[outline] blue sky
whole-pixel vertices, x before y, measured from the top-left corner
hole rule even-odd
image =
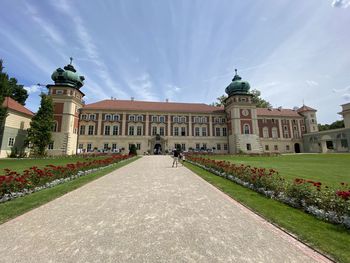
[[[238,68],[238,73],[254,87],[262,92],[262,96],[276,107],[281,106],[287,108],[301,106],[304,100],[307,105],[318,109],[318,120],[322,123],[329,123],[341,118],[338,114],[340,105],[350,101],[350,0],[201,0],[197,1],[185,0],[149,0],[145,1],[133,0],[118,1],[114,0],[57,0],[47,1],[2,0],[0,12],[0,58],[4,59],[6,71],[26,86],[31,93],[26,106],[36,112],[39,102],[37,83],[47,84],[52,82],[50,76],[55,69],[68,64],[70,55],[74,58],[73,64],[86,79],[83,89],[87,103],[112,97],[127,99],[134,97],[138,100],[163,101],[168,97],[170,101],[211,103],[222,94],[234,75],[234,68]]]

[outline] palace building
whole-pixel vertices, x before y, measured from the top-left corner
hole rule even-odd
[[[127,152],[131,145],[135,145],[139,154],[160,154],[168,152],[175,148],[180,148],[186,151],[210,151],[216,153],[288,153],[311,152],[349,152],[350,132],[350,103],[343,105],[342,113],[346,127],[342,129],[319,132],[317,123],[316,110],[305,105],[299,108],[290,109],[278,108],[257,108],[253,101],[249,83],[245,81],[236,73],[232,81],[225,90],[228,96],[221,108],[201,103],[156,102],[130,100],[108,99],[89,104],[85,104],[83,100],[85,94],[81,90],[84,84],[84,77],[79,75],[71,63],[63,68],[56,69],[52,75],[53,84],[47,86],[49,95],[53,97],[55,124],[53,134],[53,143],[49,145],[48,151],[49,155],[69,155],[83,152],[104,151],[122,151]],[[15,111],[22,118],[30,118],[32,113],[19,108]]]

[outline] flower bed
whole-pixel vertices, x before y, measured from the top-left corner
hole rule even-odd
[[[97,171],[98,170],[103,169],[121,161],[133,157],[128,155],[113,155],[103,159],[99,159],[83,162],[77,162],[63,166],[47,165],[45,168],[41,169],[37,167],[32,167],[24,171],[21,174],[4,168],[5,174],[0,176],[0,203],[8,201],[18,197],[60,184]]]
[[[319,218],[332,223],[341,224],[350,229],[350,189],[349,185],[345,183],[341,183],[338,189],[331,187],[325,186],[320,182],[296,178],[292,183],[284,179],[276,170],[272,169],[258,168],[247,165],[238,165],[225,161],[218,161],[206,158],[191,155],[187,155],[187,160],[191,163],[227,179],[235,182],[245,187],[249,188],[266,196],[280,201],[289,205],[303,210]]]

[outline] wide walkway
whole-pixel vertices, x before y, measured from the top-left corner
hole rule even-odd
[[[245,208],[235,202],[184,167],[171,168],[171,158],[167,156],[146,156],[66,195],[0,226],[0,262],[163,262],[323,262],[327,260],[263,220]]]

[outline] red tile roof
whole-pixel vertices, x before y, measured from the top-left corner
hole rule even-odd
[[[2,105],[5,109],[6,108],[22,113],[30,116],[34,116],[34,113],[29,110],[19,103],[13,99],[9,97],[5,97],[5,99]]]
[[[190,113],[224,113],[224,107],[218,107],[212,106],[202,103],[188,103],[166,102],[155,102],[143,101],[121,100],[103,100],[98,102],[85,105],[83,109],[86,110],[105,110],[134,111],[167,112]]]
[[[305,105],[304,105],[296,111],[300,112],[311,111],[317,112],[315,111],[318,111],[314,109]]]
[[[297,111],[290,109],[275,109],[261,108],[257,108],[257,115],[260,116],[265,116],[284,117],[302,117]]]

